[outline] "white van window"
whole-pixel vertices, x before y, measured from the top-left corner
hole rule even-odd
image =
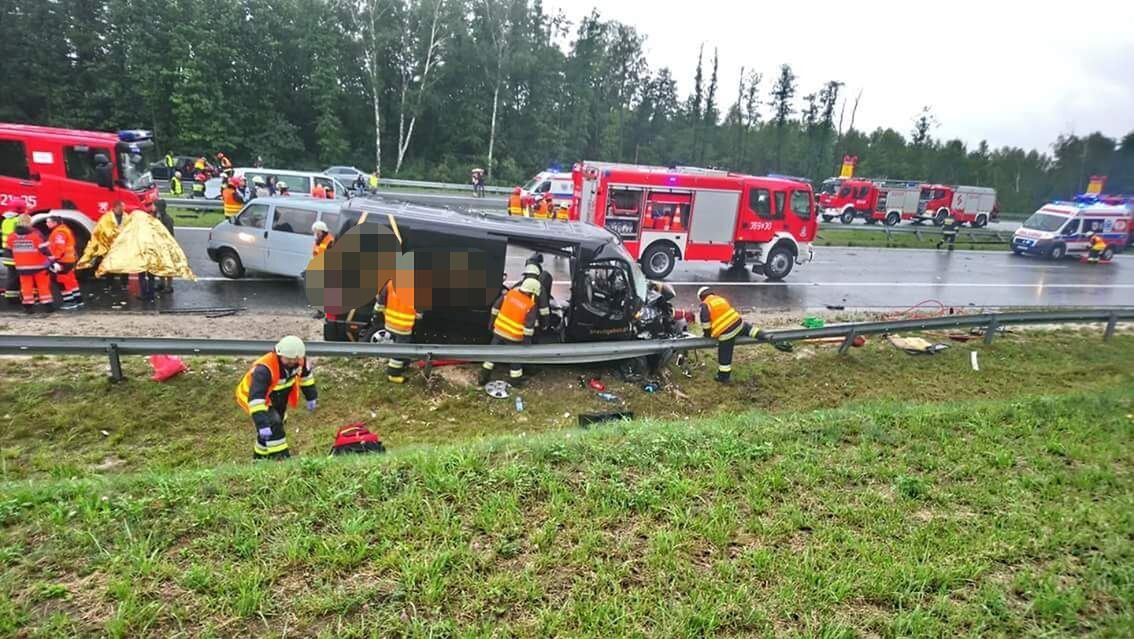
[[[276,206],[272,227],[273,231],[312,235],[311,227],[316,220],[316,211],[290,207]]]
[[[337,212],[323,212],[320,218],[327,226],[330,232],[337,237],[340,231],[339,227],[340,223],[340,214]]]
[[[263,228],[268,212],[268,206],[263,204],[250,204],[241,212],[237,219],[238,225],[253,228]]]
[[[289,192],[296,194],[306,194],[310,193],[311,187],[311,182],[309,177],[297,175],[277,175],[277,182],[282,180],[287,184]]]
[[[1073,235],[1079,233],[1080,221],[1081,220],[1075,219],[1068,222],[1061,232],[1062,235]]]

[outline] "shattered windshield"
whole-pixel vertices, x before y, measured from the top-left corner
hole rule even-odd
[[[150,170],[150,165],[157,161],[156,151],[152,142],[147,141],[132,143],[121,143],[117,145],[117,152],[118,166],[121,183],[125,188],[132,190],[141,190],[149,188],[154,184]]]
[[[623,244],[620,241],[616,246],[616,251],[621,258],[624,259],[629,266],[636,295],[639,300],[645,300],[647,296],[648,281],[641,269],[638,262],[632,257]]]

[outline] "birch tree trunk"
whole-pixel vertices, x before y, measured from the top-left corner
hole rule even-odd
[[[422,100],[428,85],[428,78],[431,70],[435,65],[435,55],[439,50],[445,38],[438,38],[438,24],[444,0],[437,0],[433,10],[429,39],[422,71],[419,78],[412,73],[416,68],[416,62],[408,66],[409,76],[405,75],[405,67],[403,71],[403,78],[400,113],[399,118],[399,136],[395,174],[399,173],[415,127],[416,119],[421,107]],[[408,128],[405,124],[406,113],[405,104],[409,81],[418,81],[417,93],[409,117]]]
[[[500,82],[498,78],[494,90],[493,103],[490,127],[490,137],[488,146],[487,161],[487,179],[491,180],[493,169],[493,159],[499,98],[500,88]]]

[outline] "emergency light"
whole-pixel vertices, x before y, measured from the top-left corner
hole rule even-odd
[[[118,139],[123,142],[134,142],[152,139],[152,132],[145,130],[122,130],[118,132]]]

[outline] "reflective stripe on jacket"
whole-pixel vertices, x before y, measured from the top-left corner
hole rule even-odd
[[[708,309],[709,323],[709,333],[711,337],[723,340],[730,339],[736,336],[743,324],[741,316],[724,298],[717,295],[709,294],[703,301],[703,306]]]
[[[288,391],[288,403],[291,408],[297,406],[301,386],[313,386],[315,382],[313,375],[307,367],[305,358],[301,358],[293,376],[281,380],[281,364],[277,353],[271,352],[257,359],[243,377],[235,390],[236,401],[246,414],[251,415],[268,410],[271,392]],[[251,397],[253,374],[258,366],[263,366],[269,371],[270,381],[262,397]]]
[[[411,336],[418,315],[414,307],[412,295],[399,295],[392,281],[388,281],[380,293],[374,310],[383,314],[385,327],[389,332],[405,336]]]
[[[494,318],[493,331],[496,335],[506,340],[514,342],[523,342],[525,338],[534,335],[536,302],[533,297],[517,288],[513,288],[502,296],[492,310]]]

